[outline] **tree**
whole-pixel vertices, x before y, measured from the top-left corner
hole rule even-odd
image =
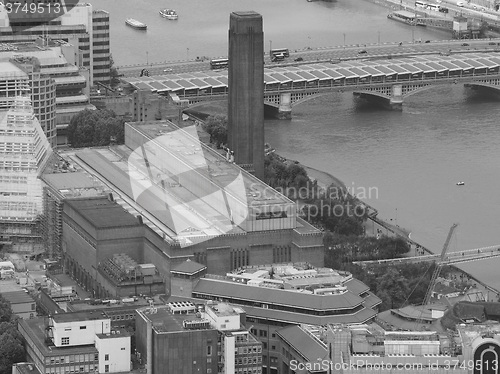
[[[215,144],[219,147],[222,144],[227,144],[227,117],[222,115],[211,115],[206,119],[204,127],[206,132],[210,135],[210,142]]]
[[[15,329],[11,329],[6,332],[0,336],[0,374],[8,374],[12,372],[12,364],[25,361],[25,351],[22,342],[22,337],[19,332]]]
[[[12,312],[11,308],[10,303],[0,296],[0,321],[2,324],[10,321],[12,317]]]
[[[90,110],[86,109],[75,115],[71,120],[67,130],[69,143],[74,147],[104,146],[109,145],[112,139],[119,144],[123,144],[124,140],[124,120],[116,117],[116,115],[113,111],[105,109],[101,110]]]
[[[23,345],[23,338],[17,328],[17,316],[13,316],[11,309],[10,303],[0,296],[0,374],[10,374],[12,371],[12,364],[25,361],[25,351]]]
[[[119,74],[116,68],[115,66],[114,68],[114,60],[112,56],[111,54],[110,57],[110,84],[112,88],[120,83]]]

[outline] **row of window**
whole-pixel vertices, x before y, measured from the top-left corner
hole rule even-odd
[[[262,364],[262,356],[254,356],[252,357],[240,357],[235,359],[236,366],[237,365],[243,365],[258,364]]]
[[[62,364],[67,363],[74,363],[85,362],[98,361],[98,353],[92,354],[75,354],[63,356],[58,356],[46,357],[45,362],[46,365]]]

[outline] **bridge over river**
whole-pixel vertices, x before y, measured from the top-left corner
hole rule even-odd
[[[401,109],[405,97],[433,86],[463,83],[471,87],[500,91],[500,54],[496,51],[464,51],[456,54],[434,54],[395,58],[361,58],[339,62],[310,63],[302,65],[268,67],[264,68],[264,99],[267,110],[272,111],[279,118],[290,118],[292,107],[315,96],[331,92],[352,91],[356,96],[369,100],[373,100],[393,109]],[[148,77],[131,77],[122,79],[134,89],[149,90],[170,97],[172,101],[181,106],[191,106],[210,100],[219,100],[227,98],[228,88],[228,77],[227,70],[172,74]]]

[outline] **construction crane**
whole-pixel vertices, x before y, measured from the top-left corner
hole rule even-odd
[[[445,262],[446,256],[447,251],[453,234],[458,224],[454,223],[451,227],[445,242],[441,253],[440,260],[436,262],[436,266],[431,278],[428,289],[427,288],[426,294],[423,301],[423,305],[428,305],[431,298],[434,287],[435,282],[438,277]]]

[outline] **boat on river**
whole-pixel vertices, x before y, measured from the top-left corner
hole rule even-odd
[[[132,18],[130,18],[125,21],[125,22],[127,25],[133,28],[140,30],[145,30],[147,29],[147,25],[139,21]]]
[[[159,11],[159,14],[164,18],[171,20],[176,20],[178,19],[178,15],[175,10],[171,9],[163,9]]]
[[[402,11],[394,11],[387,15],[387,18],[401,22],[413,26],[421,25],[419,26],[425,26],[425,24],[419,19],[418,18],[415,13],[410,12],[401,10]]]

